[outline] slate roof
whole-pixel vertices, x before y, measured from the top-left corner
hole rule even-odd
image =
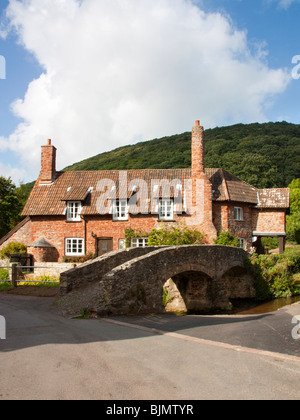
[[[184,180],[192,177],[191,169],[143,169],[145,170],[110,171],[106,170],[100,171],[57,172],[55,181],[49,185],[40,185],[38,179],[35,184],[22,213],[23,216],[54,215],[65,215],[66,201],[83,201],[83,206],[82,215],[94,215],[98,214],[96,204],[98,199],[104,191],[104,189],[97,190],[98,181],[110,180],[112,185],[116,186],[115,192],[117,197],[130,197],[133,193],[132,189],[129,191],[120,179],[120,173],[126,174],[128,185],[135,186],[135,180],[143,179],[146,183],[150,197],[151,191],[151,182],[155,184],[155,180],[161,180],[165,179],[170,181],[177,180],[184,186]],[[289,198],[288,189],[259,190],[220,168],[210,168],[206,170],[206,174],[212,184],[213,194],[213,200],[220,201],[231,201],[258,205],[261,207],[278,207],[289,208]],[[161,190],[158,195],[161,196]]]

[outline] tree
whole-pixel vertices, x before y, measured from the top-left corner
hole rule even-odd
[[[294,180],[289,184],[290,192],[290,215],[287,216],[287,239],[293,241],[300,243],[300,178]]]
[[[296,179],[295,179],[289,184],[288,188],[290,188],[290,211],[292,215],[300,210],[300,178]]]
[[[22,209],[23,204],[18,193],[15,185],[12,181],[10,177],[6,179],[5,177],[0,177],[0,239],[5,235],[14,227],[16,223],[20,221],[20,213]]]

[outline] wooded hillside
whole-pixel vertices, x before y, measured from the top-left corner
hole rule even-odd
[[[251,124],[240,124],[205,130],[205,159],[206,167],[221,168],[226,170],[258,188],[287,187],[292,180],[300,177],[300,126],[284,122],[279,123]],[[191,166],[191,132],[185,133],[139,143],[132,145],[118,148],[110,152],[103,153],[67,167],[65,170],[98,170],[103,169],[114,170],[162,168],[186,168]]]

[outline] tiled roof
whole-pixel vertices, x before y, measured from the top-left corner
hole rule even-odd
[[[175,188],[177,181],[182,184],[184,189],[184,179],[191,179],[191,169],[144,169],[146,170],[110,171],[105,170],[101,171],[57,172],[55,181],[50,185],[40,185],[38,180],[35,185],[25,206],[22,214],[25,216],[50,215],[65,215],[66,201],[83,201],[83,206],[82,215],[93,215],[98,214],[96,205],[98,199],[106,190],[100,188],[99,180],[107,184],[107,180],[111,180],[111,185],[115,185],[116,196],[121,198],[127,196],[128,198],[132,195],[134,186],[138,184],[137,180],[145,180],[148,190],[150,196],[155,180],[161,180],[165,179],[173,182]],[[258,191],[269,191],[267,190],[258,190],[224,170],[223,169],[206,169],[206,174],[212,183],[213,195],[213,199],[217,201],[233,201],[249,203],[254,205],[258,204]],[[263,194],[259,194],[261,206],[273,204],[265,199],[267,193]],[[275,194],[277,198],[273,200],[274,207],[283,207],[283,202],[279,200],[279,196]],[[122,173],[127,181],[129,190],[123,182]],[[268,197],[273,197],[271,191]],[[159,197],[163,193],[159,190]]]
[[[272,189],[263,189],[257,190],[258,194],[258,207],[267,208],[289,208],[289,189],[287,188],[274,188]]]
[[[39,239],[32,243],[33,244],[28,245],[29,247],[42,248],[53,248],[53,245],[43,238],[39,238]]]

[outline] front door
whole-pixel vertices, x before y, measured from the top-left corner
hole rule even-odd
[[[97,238],[97,256],[101,256],[109,252],[113,251],[113,238]]]

